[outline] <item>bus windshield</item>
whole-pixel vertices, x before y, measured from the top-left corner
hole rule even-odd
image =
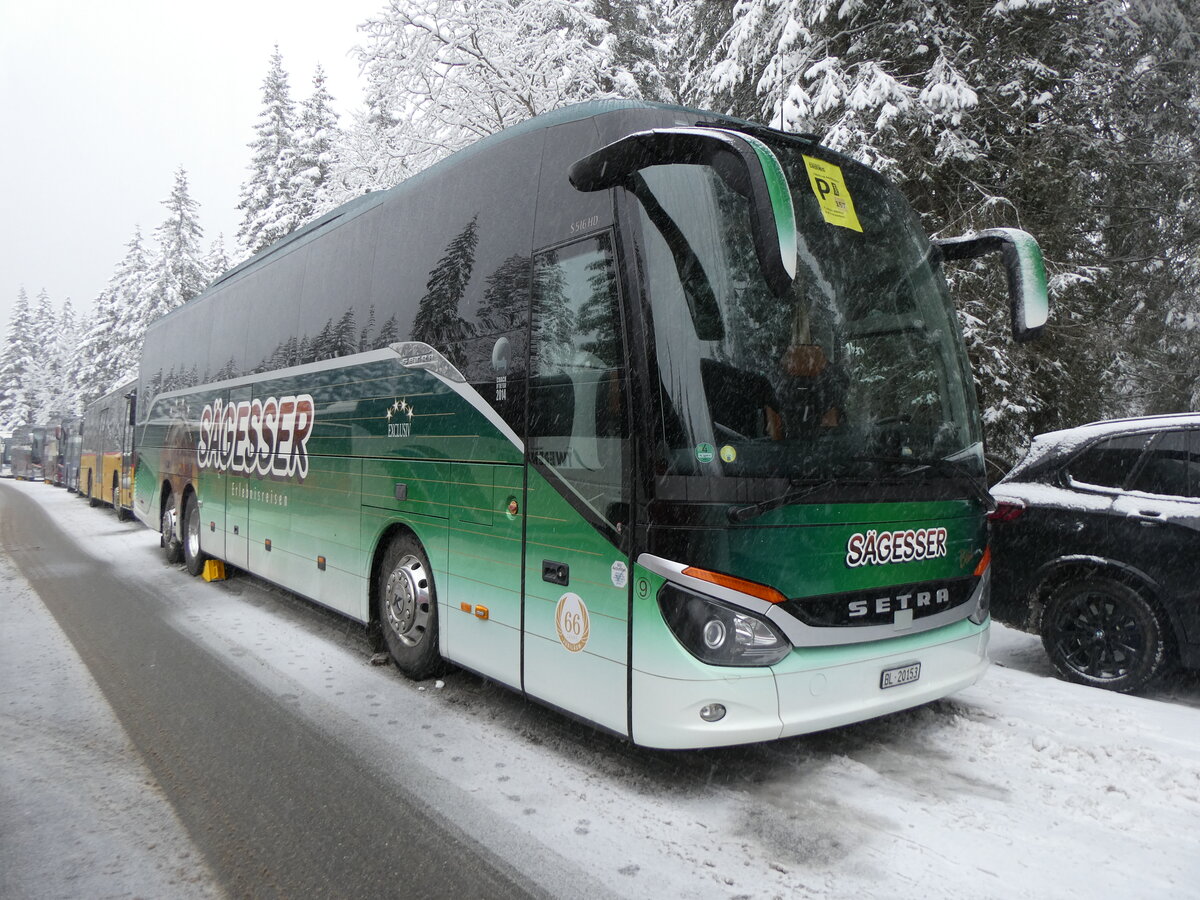
[[[983,475],[983,453],[974,392],[958,326],[931,245],[906,201],[882,179],[857,164],[797,145],[772,144],[789,180],[798,228],[798,274],[788,296],[775,297],[760,274],[749,225],[749,200],[711,168],[698,165],[660,165],[642,169],[631,181],[644,249],[644,274],[653,328],[659,400],[658,474],[799,481],[882,474],[880,466],[901,476],[923,464],[930,473]],[[840,201],[843,215],[828,222],[823,206]],[[834,175],[819,184],[809,177],[814,168]]]

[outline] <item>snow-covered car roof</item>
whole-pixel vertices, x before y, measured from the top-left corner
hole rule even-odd
[[[1099,421],[1045,433],[1034,437],[1027,455],[998,483],[1014,481],[1049,456],[1064,457],[1096,439],[1111,435],[1147,430],[1157,431],[1188,427],[1200,427],[1200,412],[1192,412]]]

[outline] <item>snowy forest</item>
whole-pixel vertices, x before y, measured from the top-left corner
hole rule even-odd
[[[230,199],[242,222],[231,246],[206,237],[182,167],[163,202],[165,217],[148,237],[135,224],[124,254],[86,309],[20,288],[0,353],[0,429],[59,421],[134,375],[147,323],[194,298],[218,275],[309,221],[364,192],[390,187],[481,137],[563,105],[596,98],[638,98],[712,110],[807,134],[887,174],[915,207],[931,236],[950,237],[997,225],[1021,227],[1039,238],[1051,278],[1052,319],[1041,341],[1025,347],[1012,343],[1001,277],[982,265],[949,272],[976,378],[990,454],[1012,463],[1034,434],[1099,418],[1198,409],[1200,402],[1200,17],[1194,0],[425,0],[389,0],[359,28],[360,98],[333,98],[319,67],[297,92],[280,47],[269,56],[241,194]]]

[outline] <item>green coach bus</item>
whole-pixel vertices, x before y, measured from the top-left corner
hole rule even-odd
[[[877,174],[807,138],[704,112],[621,100],[567,107],[487,138],[392,189],[359,197],[266,249],[148,330],[140,369],[134,510],[161,535],[166,554],[196,575],[213,556],[378,629],[400,670],[421,679],[451,662],[647,747],[688,748],[767,740],[840,725],[924,703],[975,682],[987,664],[989,578],[982,432],[964,348],[940,264],[997,250],[1004,256],[1016,337],[1033,336],[1046,320],[1045,272],[1034,240],[1005,228],[931,244],[902,196]]]

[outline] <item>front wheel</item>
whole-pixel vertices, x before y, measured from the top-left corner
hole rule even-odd
[[[1044,646],[1058,674],[1069,681],[1125,693],[1141,689],[1161,670],[1166,653],[1164,617],[1141,593],[1127,584],[1103,577],[1090,577],[1064,584],[1050,598],[1043,612],[1041,634]]]
[[[196,576],[200,574],[208,557],[200,548],[201,520],[198,503],[194,494],[188,494],[185,501],[183,549],[183,554],[186,567],[191,575]]]
[[[436,674],[443,666],[438,647],[438,625],[436,595],[431,571],[426,557],[419,543],[410,534],[394,538],[388,546],[378,572],[376,584],[376,600],[380,625],[388,648],[399,669],[410,678],[419,680]]]
[[[163,550],[165,559],[168,564],[175,564],[181,561],[183,554],[182,544],[177,535],[176,522],[177,514],[173,497],[168,496],[164,504],[160,530],[160,545]]]

